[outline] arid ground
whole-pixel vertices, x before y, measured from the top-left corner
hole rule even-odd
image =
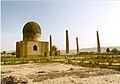
[[[118,71],[113,70],[109,69],[93,68],[86,67],[82,67],[77,65],[66,64],[60,63],[27,63],[27,64],[9,65],[2,65],[1,67],[2,69],[1,74],[1,78],[3,82],[7,76],[7,78],[11,76],[12,76],[15,81],[17,81],[17,84],[120,84],[120,72]]]

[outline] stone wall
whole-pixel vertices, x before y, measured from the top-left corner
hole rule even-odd
[[[24,57],[29,56],[47,56],[49,51],[49,46],[48,42],[34,41],[19,41],[21,42],[17,42],[16,45],[16,56],[20,56]],[[36,50],[34,50],[34,46],[36,46]]]

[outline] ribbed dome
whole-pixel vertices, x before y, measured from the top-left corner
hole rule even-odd
[[[22,30],[23,34],[23,40],[26,41],[40,41],[41,35],[41,29],[39,25],[35,22],[28,22],[28,24],[27,22],[23,28],[23,32]]]
[[[27,22],[23,28],[23,34],[37,34],[35,33],[41,34],[41,29],[39,25],[35,22],[28,22],[28,24]]]

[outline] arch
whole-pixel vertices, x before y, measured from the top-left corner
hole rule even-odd
[[[45,51],[44,56],[47,56],[47,53]]]
[[[37,51],[37,46],[35,44],[33,47],[33,51]]]

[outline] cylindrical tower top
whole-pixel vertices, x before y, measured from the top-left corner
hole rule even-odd
[[[39,41],[40,39],[41,33],[41,29],[39,25],[35,22],[28,22],[28,24],[27,22],[23,28],[23,32],[22,30],[23,36],[23,40],[26,41]]]

